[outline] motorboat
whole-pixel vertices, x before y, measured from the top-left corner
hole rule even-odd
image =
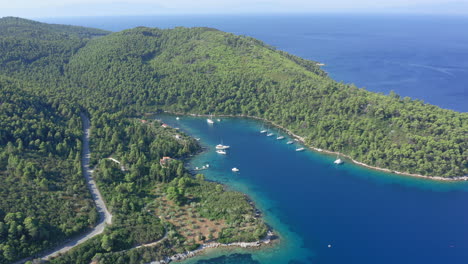
[[[335,164],[340,165],[344,163],[344,161],[339,158],[335,160],[334,163]]]
[[[219,144],[217,145],[216,146],[217,151],[218,150],[222,150],[230,148],[230,146]]]

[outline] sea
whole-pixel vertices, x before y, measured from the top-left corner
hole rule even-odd
[[[341,264],[345,263],[374,264],[438,263],[468,264],[468,183],[436,181],[380,172],[357,166],[346,160],[340,167],[332,163],[338,157],[312,151],[296,152],[299,142],[288,146],[287,139],[276,140],[278,133],[287,136],[283,131],[271,128],[275,136],[267,137],[259,132],[264,125],[256,120],[237,118],[223,118],[210,126],[203,117],[180,116],[178,121],[174,115],[158,115],[157,118],[200,140],[206,150],[186,163],[189,170],[210,163],[209,169],[204,171],[207,179],[223,183],[230,189],[246,193],[261,211],[266,221],[280,238],[278,243],[259,249],[216,249],[182,263],[187,264],[229,264],[233,263],[260,264]],[[434,16],[309,14],[305,15],[258,15],[103,17],[41,18],[40,21],[94,27],[115,31],[140,26],[165,28],[203,26],[213,27],[225,31],[257,38],[268,44],[301,57],[326,64],[323,68],[336,80],[354,84],[372,91],[387,94],[391,91],[448,109],[463,112],[468,111],[468,33],[468,17],[456,16]],[[214,145],[221,143],[231,146],[226,156],[214,153]],[[237,174],[230,171],[234,167],[241,169]]]

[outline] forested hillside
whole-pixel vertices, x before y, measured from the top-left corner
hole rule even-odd
[[[183,160],[200,149],[196,141],[172,129],[161,128],[159,123],[136,119],[135,115],[149,108],[144,96],[145,89],[138,86],[149,78],[134,68],[122,69],[127,60],[130,68],[137,64],[129,56],[121,57],[122,66],[111,74],[121,75],[113,88],[117,89],[121,80],[135,80],[125,82],[127,90],[99,89],[86,86],[78,77],[81,73],[71,74],[70,63],[74,56],[94,38],[109,33],[104,31],[57,25],[50,25],[17,18],[2,18],[0,22],[0,152],[0,177],[3,183],[0,192],[0,263],[6,263],[28,256],[32,256],[94,225],[98,217],[83,178],[81,168],[82,114],[88,115],[92,118],[91,143],[93,174],[108,206],[113,215],[113,224],[105,229],[105,233],[95,237],[54,261],[54,263],[88,263],[94,259],[102,263],[135,263],[146,262],[197,247],[199,243],[181,234],[179,228],[161,220],[155,213],[163,204],[156,205],[154,198],[159,196],[171,203],[197,210],[211,210],[212,214],[204,216],[200,213],[191,215],[201,221],[208,216],[220,221],[227,221],[227,225],[220,225],[219,236],[224,241],[251,241],[265,235],[266,227],[261,219],[253,221],[255,211],[244,195],[224,190],[221,185],[205,182],[203,177],[192,178],[183,165]],[[153,248],[134,250],[128,249],[140,244],[149,243],[162,239],[158,251]],[[218,200],[219,204],[199,206],[191,201]],[[158,161],[164,156],[171,156],[171,163],[163,167]],[[167,207],[168,219],[172,219],[177,208]],[[208,193],[199,193],[201,188],[215,189]],[[102,51],[98,50],[93,56],[99,61]],[[120,160],[121,165],[108,159],[109,156]],[[153,53],[142,56],[149,60],[153,57]],[[233,227],[244,224],[242,231]],[[108,77],[109,82],[105,87],[110,87],[113,81]],[[137,55],[144,51],[135,49]]]
[[[163,30],[146,28],[136,28],[93,40],[70,60],[64,74],[70,87],[76,84],[78,92],[86,93],[89,107],[117,111],[123,108],[139,111],[161,109],[190,113],[239,114],[262,117],[288,128],[306,138],[306,142],[316,147],[345,153],[357,160],[372,165],[399,171],[436,176],[461,176],[467,174],[467,148],[468,114],[446,110],[408,98],[403,98],[393,93],[387,96],[333,81],[311,61],[306,61],[271,48],[256,40],[205,28]]]
[[[96,222],[97,215],[81,173],[81,120],[76,114],[76,110],[63,105],[49,103],[41,98],[23,91],[26,85],[0,76],[0,182],[0,251],[0,263],[8,263],[14,259],[34,254],[59,242],[65,238],[82,231]],[[28,86],[27,89],[39,88]]]
[[[217,235],[221,241],[255,240],[267,231],[262,222],[252,220],[253,210],[242,195],[224,191],[222,187],[203,181],[203,177],[191,178],[183,166],[183,159],[200,149],[195,141],[172,129],[162,129],[158,123],[140,119],[143,113],[168,110],[186,113],[248,115],[267,119],[305,137],[307,143],[319,148],[342,152],[361,162],[398,171],[434,176],[452,177],[468,175],[468,114],[443,109],[392,93],[386,96],[334,81],[313,62],[277,50],[253,38],[238,36],[209,28],[178,28],[167,30],[141,27],[114,33],[95,29],[40,23],[28,20],[8,17],[0,19],[0,181],[0,263],[7,263],[24,256],[32,255],[92,226],[97,216],[81,173],[81,114],[88,114],[92,121],[91,149],[96,180],[110,209],[115,214],[115,223],[102,234],[54,262],[59,263],[88,263],[93,259],[105,263],[136,263],[162,257],[143,249],[126,251],[130,247],[159,239],[168,234],[160,252],[172,253],[196,247],[196,240],[207,239],[202,233],[195,238],[192,233],[176,226],[182,213],[176,215],[171,211],[182,206],[193,218],[211,221],[225,221]],[[175,158],[169,166],[162,166],[158,160],[164,156]],[[119,160],[124,168],[106,159],[111,156]],[[166,214],[165,222],[156,217],[155,211]],[[221,207],[234,209],[222,213]],[[197,199],[207,203],[196,204]]]
[[[15,72],[19,78],[40,80],[45,83],[52,83],[43,92],[55,97],[62,91],[61,98],[82,101],[85,108],[103,112],[115,112],[124,110],[129,114],[160,109],[191,113],[240,114],[262,117],[281,125],[306,138],[307,143],[320,148],[346,153],[355,159],[371,165],[405,172],[447,177],[468,175],[467,150],[468,114],[446,110],[393,94],[386,96],[333,81],[314,62],[305,60],[274,49],[257,40],[247,37],[242,37],[208,28],[178,28],[167,30],[141,27],[87,40],[84,46],[69,53],[63,53],[64,60],[47,59],[59,71],[50,70],[52,66],[36,67],[33,62],[24,64],[35,69],[22,76],[21,65],[4,63],[1,70],[5,73]],[[19,48],[10,48],[7,53],[16,52]],[[40,47],[48,47],[45,43],[40,43]],[[6,35],[3,39],[17,37]],[[26,55],[19,55],[21,62]]]

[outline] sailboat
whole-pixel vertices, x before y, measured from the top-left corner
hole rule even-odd
[[[221,144],[217,144],[219,145],[216,145],[216,149],[218,150],[222,150],[230,148],[230,146]]]
[[[298,147],[300,148],[296,148],[296,152],[300,152],[305,150],[305,148],[303,147]]]
[[[207,123],[210,124],[214,124],[214,121],[212,119],[212,115],[209,116],[211,117],[207,119]]]
[[[334,162],[334,164],[340,165],[344,163],[344,161],[340,159],[338,155],[337,154],[337,158]]]
[[[267,132],[268,130],[264,128],[264,124],[262,124],[262,128],[260,132],[261,134],[262,132],[262,134]]]
[[[227,145],[223,145],[223,141],[221,139],[221,144],[216,145],[215,149],[216,148],[218,150],[224,150],[229,148],[231,147]]]
[[[286,144],[289,144],[287,145],[292,144],[295,142],[291,140],[287,141]]]
[[[280,140],[281,140],[285,138],[285,137],[280,134],[277,135],[279,136],[275,139]]]

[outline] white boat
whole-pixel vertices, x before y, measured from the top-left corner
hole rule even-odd
[[[217,150],[215,151],[219,154],[226,155],[227,154],[225,150]]]
[[[293,144],[295,142],[293,141],[290,140],[289,142],[288,140],[286,144]]]
[[[261,134],[268,132],[268,130],[264,128],[264,127],[263,123],[262,126],[260,133],[263,133]]]
[[[272,132],[269,133],[265,136],[268,136],[269,137],[274,135],[274,133],[270,133]]]
[[[209,168],[209,164],[205,164],[207,165],[203,165],[202,167],[195,167],[195,169],[196,171],[205,170]]]
[[[207,123],[210,124],[214,124],[214,122],[212,116],[212,115],[209,116],[211,117],[207,119]]]
[[[178,117],[176,117],[176,120],[180,120],[180,118]]]
[[[344,161],[339,158],[335,160],[334,163],[335,164],[340,165],[344,163]]]
[[[235,167],[231,169],[233,170],[231,171],[235,172],[239,172],[240,170],[237,168]]]
[[[216,149],[221,150],[227,149],[231,147],[230,146],[219,144],[217,146],[216,144]]]
[[[303,147],[299,147],[301,148],[296,148],[297,153],[298,152],[303,151],[306,149]]]
[[[319,148],[315,150],[319,151],[317,152],[322,152],[323,150]]]
[[[216,120],[219,122],[222,120],[218,119]]]
[[[285,138],[284,136],[279,136],[275,139],[280,140],[281,140]]]

